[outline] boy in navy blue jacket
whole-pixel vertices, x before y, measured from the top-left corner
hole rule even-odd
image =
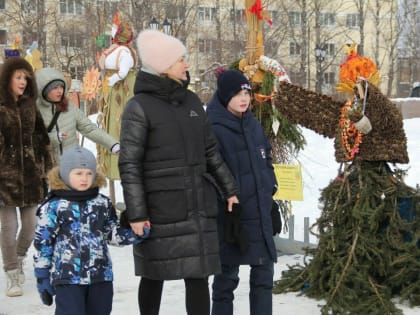
[[[251,98],[251,87],[249,81],[241,72],[234,70],[227,70],[219,76],[217,90],[207,109],[208,116],[215,134],[218,140],[220,152],[234,177],[240,190],[238,197],[240,207],[234,207],[232,213],[226,212],[224,202],[220,200],[218,217],[220,249],[222,268],[222,274],[214,276],[212,299],[213,303],[212,310],[212,315],[233,315],[233,308],[234,292],[239,282],[239,265],[250,265],[250,315],[272,315],[273,263],[277,261],[276,251],[273,236],[271,213],[273,202],[272,195],[277,186],[271,159],[271,147],[260,124],[249,109]]]
[[[52,305],[52,298],[55,294],[56,311],[54,315],[69,314],[106,315],[111,314],[113,293],[113,277],[111,257],[107,244],[118,245],[126,245],[139,243],[148,236],[149,230],[145,228],[143,236],[135,235],[129,226],[123,227],[119,224],[115,210],[109,198],[99,192],[99,188],[105,186],[105,176],[96,170],[96,160],[94,155],[87,149],[80,147],[73,147],[65,151],[61,158],[60,165],[51,170],[48,177],[51,190],[48,196],[38,210],[38,220],[36,228],[34,244],[37,251],[34,257],[35,276],[37,280],[37,287],[44,304]]]

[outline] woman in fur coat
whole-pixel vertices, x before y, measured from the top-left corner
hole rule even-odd
[[[24,59],[20,57],[12,57],[3,64],[0,76],[0,165],[0,193],[1,249],[3,261],[3,268],[7,276],[7,282],[6,295],[10,297],[23,295],[22,287],[24,276],[22,268],[23,260],[33,240],[36,221],[36,210],[46,193],[46,173],[52,166],[52,158],[49,138],[41,115],[36,106],[37,90],[34,73],[31,65]],[[20,211],[21,227],[18,235],[18,221],[17,207]]]

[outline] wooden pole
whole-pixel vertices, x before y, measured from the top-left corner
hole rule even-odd
[[[264,55],[264,48],[262,26],[262,17],[265,17],[268,13],[262,8],[260,0],[245,0],[245,4],[247,28],[247,35],[246,56],[239,62],[239,69],[248,77],[251,82],[261,82],[264,74],[258,67],[258,63],[260,56]]]
[[[257,61],[260,56],[264,54],[264,41],[262,29],[262,21],[259,17],[259,14],[264,17],[267,13],[263,8],[261,12],[250,13],[251,8],[260,0],[245,0],[245,4],[247,20],[248,35],[247,38],[247,59],[248,65],[254,65]]]
[[[109,194],[111,201],[115,207],[116,204],[115,193],[115,181],[113,180],[109,180],[109,184],[110,186],[109,190]]]

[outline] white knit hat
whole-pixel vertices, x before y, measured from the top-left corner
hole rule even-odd
[[[176,38],[156,30],[143,30],[138,36],[136,42],[140,57],[142,63],[155,71],[159,74],[163,73],[170,67],[180,58],[186,54],[186,48],[182,42]]]

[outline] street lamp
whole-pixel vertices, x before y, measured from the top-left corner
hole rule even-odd
[[[317,45],[315,49],[315,53],[316,59],[317,62],[322,63],[325,59],[327,51],[325,46],[320,47],[322,46]]]
[[[156,17],[152,17],[152,19],[149,23],[150,28],[153,30],[158,30],[159,28],[159,24],[155,18]]]
[[[322,63],[325,59],[327,52],[326,47],[324,44],[323,46],[317,45],[315,49],[316,65],[317,70],[316,75],[317,75],[316,84],[316,91],[320,93],[321,91],[322,93],[323,76],[322,69]]]
[[[162,25],[163,29],[163,32],[168,35],[172,34],[171,33],[171,22],[170,24],[168,20],[166,17]]]
[[[171,33],[171,24],[166,17],[164,21],[162,24],[162,29],[165,34],[170,35]],[[154,16],[152,19],[149,23],[150,29],[155,30],[159,30],[160,23],[159,25],[159,23]]]

